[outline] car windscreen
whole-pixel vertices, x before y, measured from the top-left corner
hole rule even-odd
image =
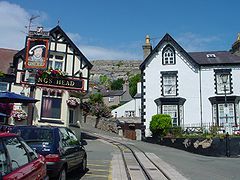
[[[51,129],[37,128],[20,128],[18,129],[14,129],[14,132],[20,135],[28,144],[30,143],[34,143],[34,144],[38,143],[47,142],[51,143],[53,140],[53,133]]]

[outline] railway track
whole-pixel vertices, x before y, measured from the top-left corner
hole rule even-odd
[[[122,142],[122,141],[111,138],[108,137],[95,134],[93,135],[94,132],[89,132],[84,131],[89,135],[91,135],[108,142],[112,144],[118,148],[121,154],[121,155],[126,173],[127,179],[130,180],[177,180],[181,179],[182,180],[187,179],[171,167],[156,156],[155,154],[151,153],[146,153],[137,147],[135,145],[128,142]]]

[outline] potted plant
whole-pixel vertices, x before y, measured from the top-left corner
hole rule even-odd
[[[27,118],[27,114],[24,110],[20,109],[15,109],[17,110],[13,110],[11,115],[13,119],[19,121],[26,120]]]
[[[67,105],[72,108],[75,108],[80,105],[80,99],[75,97],[71,97],[67,100],[66,101]]]

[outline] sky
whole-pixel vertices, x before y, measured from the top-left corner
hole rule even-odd
[[[35,30],[37,26],[43,26],[47,31],[53,28],[59,23],[61,27],[89,60],[143,60],[143,55],[142,46],[145,42],[146,35],[149,35],[153,46],[155,46],[167,32],[188,52],[199,51],[230,50],[231,46],[237,40],[237,35],[240,31],[239,10],[240,4],[240,0],[170,0],[172,1],[162,0],[67,0],[43,0],[39,1],[29,0],[14,0],[0,1],[0,32],[1,36],[0,45],[1,48],[22,49],[25,45],[26,32],[30,17],[37,16],[33,21],[31,29]]]

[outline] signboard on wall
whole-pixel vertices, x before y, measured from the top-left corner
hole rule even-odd
[[[49,46],[49,39],[44,38],[32,37],[27,37],[26,44],[26,48],[25,46],[26,51],[25,60],[25,69],[47,69],[48,58]]]
[[[45,87],[55,88],[62,89],[75,90],[79,91],[83,91],[84,86],[84,81],[81,79],[68,78],[54,77],[46,77],[48,78],[37,77],[36,80],[36,86]]]

